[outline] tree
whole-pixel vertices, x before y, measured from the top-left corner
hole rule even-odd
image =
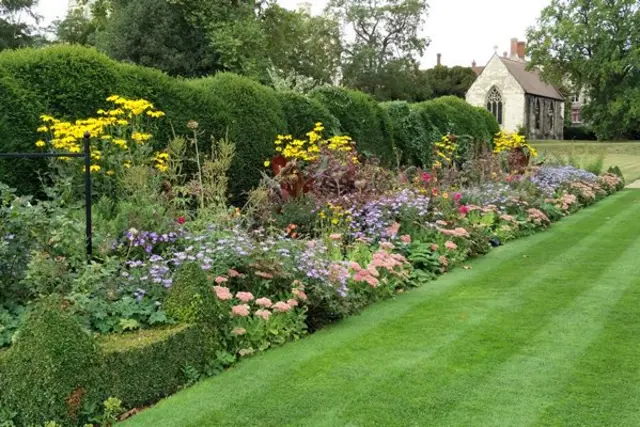
[[[336,16],[344,26],[350,26],[355,38],[344,46],[345,53],[343,77],[345,85],[374,94],[381,91],[388,82],[380,78],[389,70],[388,66],[395,61],[405,61],[396,63],[395,70],[408,70],[407,65],[417,62],[417,57],[421,57],[430,40],[419,35],[427,15],[428,6],[426,0],[331,0],[327,8],[328,12]],[[404,67],[396,67],[399,63]]]
[[[35,25],[29,23],[25,18],[29,18],[37,24],[41,18],[35,12],[35,8],[38,4],[38,0],[0,0],[0,50],[20,48],[33,45],[35,41],[39,39],[35,31]]]
[[[169,0],[118,0],[111,3],[108,10],[109,17],[104,22],[104,29],[97,34],[97,47],[115,59],[129,61],[142,65],[157,68],[170,74],[191,77],[204,75],[222,69],[218,57],[210,46],[209,36],[205,28],[195,25],[185,9]]]
[[[285,75],[295,75],[309,77],[317,83],[331,84],[338,75],[342,50],[340,28],[338,21],[328,16],[311,16],[305,13],[287,10],[273,3],[263,13],[262,19],[266,42],[265,48],[270,61],[279,72]]]
[[[593,127],[600,139],[639,137],[640,133],[640,38],[640,4],[635,0],[554,0],[542,12],[536,25],[528,30],[529,47],[528,52],[531,57],[531,65],[541,67],[546,80],[555,84],[570,82],[573,92],[585,90],[590,103],[583,109],[583,116]]]
[[[431,69],[424,71],[426,83],[431,89],[433,97],[439,97],[452,95],[464,99],[468,90],[476,79],[477,77],[474,71],[468,67],[455,66],[450,68],[446,66],[438,65]]]
[[[95,45],[96,23],[85,15],[82,9],[75,9],[69,11],[66,17],[62,20],[54,21],[53,25],[57,40],[64,43],[87,45]]]

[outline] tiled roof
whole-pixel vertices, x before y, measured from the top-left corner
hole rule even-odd
[[[523,61],[513,60],[501,57],[500,59],[509,71],[522,87],[527,94],[535,95],[560,100],[564,100],[564,98],[555,87],[543,81],[540,76],[539,71],[535,70],[527,71],[527,63]]]
[[[472,69],[476,75],[480,75],[484,69],[486,67],[480,66],[475,66],[477,67],[472,67]]]

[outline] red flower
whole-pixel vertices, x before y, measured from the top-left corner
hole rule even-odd
[[[459,207],[459,213],[462,215],[466,215],[468,214],[470,210],[467,206],[463,205]]]
[[[462,194],[460,193],[455,193],[455,194],[454,198],[456,202],[459,202],[461,200],[462,196]]]
[[[430,174],[426,173],[427,172],[423,173],[422,180],[425,182],[429,182],[432,178]]]
[[[183,216],[181,216],[177,218],[177,220],[178,224],[183,225],[185,224],[186,220],[187,219]]]
[[[432,193],[434,197],[437,197],[439,193],[437,188],[433,188]]]

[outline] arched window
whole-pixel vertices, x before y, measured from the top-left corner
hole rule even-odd
[[[539,99],[535,99],[534,104],[534,108],[535,128],[537,130],[541,130],[541,108],[540,101]]]
[[[549,124],[549,130],[553,132],[554,126],[555,112],[554,107],[554,103],[552,100],[549,104],[549,114],[548,112],[549,118],[548,122]]]
[[[499,124],[502,125],[503,123],[503,100],[502,96],[497,87],[493,86],[489,92],[487,96],[487,108],[496,118]]]

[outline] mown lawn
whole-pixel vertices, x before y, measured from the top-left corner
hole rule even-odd
[[[640,142],[598,142],[588,141],[584,142],[576,141],[555,141],[551,142],[533,142],[534,147],[542,154],[546,154],[549,157],[560,156],[566,159],[572,158],[577,160],[581,167],[585,167],[596,160],[599,156],[604,156],[604,164],[605,170],[611,166],[619,166],[621,169],[628,183],[630,183],[640,178]]]
[[[511,243],[471,263],[472,270],[458,269],[427,286],[374,306],[359,315],[298,342],[247,360],[232,370],[194,386],[127,421],[124,426],[200,427],[207,426],[586,426],[640,426],[640,220],[640,190],[627,190],[555,225],[550,231]]]

